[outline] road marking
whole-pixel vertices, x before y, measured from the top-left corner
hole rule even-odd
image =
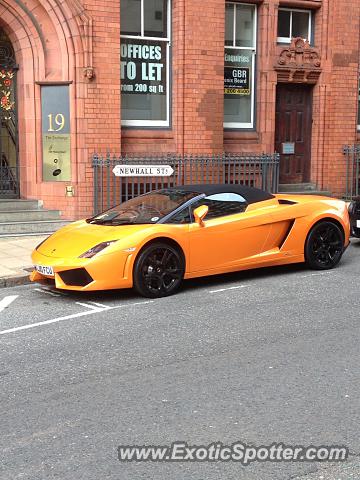
[[[330,275],[334,273],[335,272],[331,272],[327,271],[328,272],[314,273],[313,273],[301,276],[301,278],[306,278],[316,276]]]
[[[58,290],[56,292],[51,288],[46,287],[42,287],[40,288],[36,288],[32,289],[35,291],[39,291],[43,293],[49,293],[50,295],[53,294],[53,296],[69,296],[65,293],[61,292]]]
[[[8,296],[4,298],[4,299],[0,301],[0,312],[2,311],[9,306],[12,302],[18,298],[18,295],[13,295],[15,296]]]
[[[209,293],[217,293],[226,291],[231,290],[240,289],[245,288],[251,286],[249,285],[239,285],[241,286],[236,286],[230,287],[214,290],[210,290]],[[253,284],[252,286],[254,286]]]
[[[49,294],[49,295],[57,297],[61,295],[60,294],[53,292],[49,290],[39,288],[35,288],[34,291],[37,291],[42,293]]]
[[[99,303],[95,302],[91,302],[91,301],[87,303],[92,304],[98,307],[104,308],[108,309],[109,307],[106,305]]]
[[[93,309],[78,313],[56,318],[54,319],[44,321],[12,328],[6,330],[0,331],[0,336],[3,335],[29,329],[35,328],[40,326],[47,325],[60,322],[71,319],[91,315],[93,314],[115,309],[124,308],[130,306],[146,305],[155,302],[152,300],[149,301],[137,302],[134,303],[121,305],[112,307],[100,308]]]
[[[98,312],[99,308],[100,307],[95,307],[95,306],[85,303],[80,302],[76,302],[76,304],[87,308],[93,310],[97,310]],[[100,310],[102,310],[101,307]]]
[[[82,303],[84,302],[76,302],[76,304],[80,305],[87,308],[92,309],[98,310],[99,308],[102,310],[108,310],[112,308],[112,307],[102,304],[94,302]]]

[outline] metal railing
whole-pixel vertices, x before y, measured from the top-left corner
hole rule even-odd
[[[141,194],[157,189],[182,185],[203,183],[210,184],[243,184],[256,187],[273,192],[277,192],[279,180],[279,154],[243,154],[231,155],[227,154],[219,155],[183,155],[170,154],[159,156],[113,156],[108,153],[105,157],[94,153],[92,161],[94,185],[94,213],[98,213],[114,205],[121,203]],[[173,170],[172,176],[164,177],[119,177],[114,175],[113,170],[116,165],[170,166]]]
[[[346,157],[346,186],[345,199],[350,200],[360,195],[360,144],[356,144],[352,145],[345,145],[343,148],[343,152]]]
[[[8,163],[7,159],[4,153],[0,154],[0,196],[17,196],[18,192],[17,171],[17,167],[10,167]]]

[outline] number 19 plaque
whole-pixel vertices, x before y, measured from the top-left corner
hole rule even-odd
[[[70,132],[69,90],[68,85],[54,86],[42,86],[41,92],[42,114],[42,133],[43,155],[43,181],[51,182],[66,181],[71,180]]]

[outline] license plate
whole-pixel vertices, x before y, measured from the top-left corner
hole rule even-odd
[[[35,268],[37,272],[41,273],[41,274],[46,276],[50,276],[54,277],[54,274],[53,267],[49,266],[35,265]]]
[[[357,228],[360,228],[360,220],[357,220],[356,223]]]

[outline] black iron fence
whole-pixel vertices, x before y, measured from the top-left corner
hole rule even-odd
[[[15,113],[11,111],[4,113],[0,111],[0,197],[17,197],[19,193],[18,171],[17,160],[17,128],[15,118]]]
[[[14,197],[18,195],[18,183],[17,179],[18,175],[17,171],[17,167],[10,167],[6,158],[4,154],[0,154],[0,197]]]
[[[353,145],[347,145],[343,147],[343,152],[346,158],[346,187],[345,198],[349,200],[360,195],[360,144]]]
[[[209,184],[243,184],[260,188],[272,192],[278,192],[279,174],[279,154],[250,154],[228,155],[182,155],[171,154],[160,156],[113,156],[108,153],[105,157],[95,153],[92,160],[92,164],[94,171],[94,212],[97,213],[139,195],[155,189],[192,184],[204,183]],[[118,165],[132,167],[119,169],[118,173],[130,176],[115,176],[114,169]],[[151,175],[157,169],[150,170],[150,165],[159,167],[155,176],[140,176],[143,175]],[[165,172],[166,176],[162,176],[161,172]],[[135,169],[140,165],[142,169]]]

